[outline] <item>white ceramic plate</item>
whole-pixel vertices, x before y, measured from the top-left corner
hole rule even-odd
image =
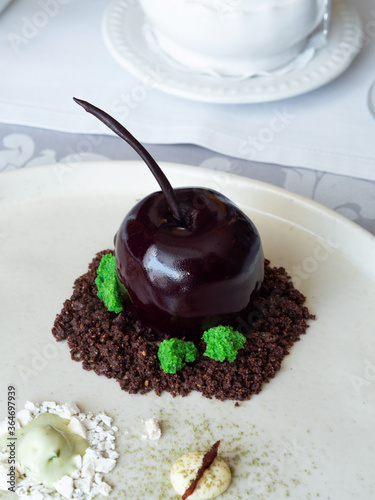
[[[106,11],[103,21],[103,36],[110,53],[127,70],[145,83],[165,92],[181,97],[199,101],[217,103],[252,103],[274,101],[299,95],[315,89],[335,79],[348,68],[360,50],[361,44],[361,22],[354,5],[350,0],[333,0],[332,25],[327,45],[318,51],[312,60],[304,67],[279,76],[250,78],[242,81],[207,76],[188,71],[184,71],[170,64],[168,60],[156,52],[151,51],[143,35],[144,16],[139,3],[132,0],[113,0]]]
[[[164,170],[174,186],[200,185],[217,189],[231,198],[254,220],[262,237],[265,253],[273,265],[286,267],[306,296],[310,310],[317,315],[308,332],[292,349],[275,378],[258,395],[236,408],[233,401],[222,402],[204,399],[197,393],[173,399],[170,395],[130,395],[121,391],[116,382],[83,370],[80,363],[71,361],[67,343],[57,344],[51,334],[51,327],[66,298],[70,297],[73,281],[87,270],[87,266],[96,252],[112,246],[113,238],[125,214],[138,199],[157,189],[156,182],[141,162],[105,162],[32,168],[0,174],[0,244],[2,364],[0,369],[1,387],[1,416],[6,416],[6,390],[9,383],[16,386],[18,409],[28,400],[74,401],[85,411],[105,411],[113,417],[119,429],[118,448],[122,457],[109,479],[115,487],[113,499],[176,499],[168,480],[171,464],[183,453],[195,449],[207,449],[218,439],[222,440],[220,452],[233,469],[233,482],[223,499],[333,499],[373,499],[375,447],[373,427],[375,404],[375,337],[374,333],[375,267],[375,238],[360,227],[318,204],[278,188],[243,178],[182,165],[164,165]],[[141,440],[144,430],[142,420],[156,416],[162,422],[163,436],[158,442]]]

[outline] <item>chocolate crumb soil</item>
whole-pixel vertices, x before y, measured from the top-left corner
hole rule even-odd
[[[65,301],[62,311],[56,318],[52,332],[57,341],[67,340],[73,360],[82,362],[84,370],[92,370],[97,374],[116,379],[123,390],[133,394],[154,391],[159,396],[164,390],[174,395],[186,396],[193,390],[199,391],[207,398],[227,399],[243,401],[260,392],[263,384],[270,381],[281,367],[282,361],[292,346],[308,328],[307,321],[314,318],[304,305],[305,297],[295,288],[284,268],[273,268],[266,259],[264,281],[251,316],[251,331],[244,321],[237,329],[247,335],[247,340],[234,362],[219,362],[202,355],[207,347],[203,339],[196,344],[199,356],[195,362],[186,366],[175,374],[165,374],[161,368],[157,355],[159,343],[154,341],[150,329],[142,327],[127,309],[117,314],[107,311],[103,303],[96,295],[95,277],[102,255],[113,252],[107,250],[97,254],[89,266],[89,271],[75,281],[72,298]]]

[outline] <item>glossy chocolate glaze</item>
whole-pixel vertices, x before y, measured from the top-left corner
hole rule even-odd
[[[115,247],[117,271],[120,282],[126,287],[131,299],[125,296],[128,306],[144,326],[149,326],[159,339],[167,336],[193,338],[199,338],[207,327],[223,324],[237,326],[239,317],[246,318],[251,308],[251,301],[263,280],[264,260],[259,234],[250,219],[226,197],[218,192],[201,188],[175,189],[180,214],[184,220],[182,224],[172,216],[165,197],[161,192],[154,193],[139,202],[125,218],[115,238]]]

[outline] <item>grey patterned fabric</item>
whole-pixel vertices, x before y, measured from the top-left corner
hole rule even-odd
[[[314,200],[334,210],[357,223],[375,235],[375,181],[369,181],[306,169],[285,167],[242,160],[218,154],[203,148],[191,145],[147,145],[148,149],[157,161],[166,161],[211,169],[219,184],[221,172],[227,172],[263,181],[289,190]],[[138,160],[136,153],[119,139],[111,136],[81,135],[70,134],[33,128],[0,124],[0,172],[59,162],[65,164],[70,168],[77,162],[97,160]]]

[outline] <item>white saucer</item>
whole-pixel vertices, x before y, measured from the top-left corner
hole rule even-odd
[[[353,3],[348,0],[333,0],[332,25],[327,45],[316,53],[313,59],[304,67],[279,76],[269,77],[256,77],[238,81],[228,78],[217,78],[179,69],[159,53],[151,51],[143,34],[144,16],[138,2],[131,0],[114,0],[107,9],[103,21],[103,37],[112,56],[127,70],[146,84],[168,93],[181,97],[198,101],[217,103],[253,103],[274,101],[299,95],[315,89],[335,79],[348,68],[360,50],[361,21]]]
[[[183,453],[196,449],[206,450],[221,438],[220,454],[231,466],[234,481],[220,499],[282,500],[321,499],[349,500],[374,498],[375,338],[374,334],[375,268],[375,238],[360,227],[321,205],[282,189],[242,177],[181,165],[161,165],[173,186],[203,186],[217,189],[234,201],[249,215],[259,229],[266,255],[274,266],[284,266],[307,299],[307,305],[317,318],[284,360],[281,369],[258,395],[236,408],[233,401],[209,400],[194,392],[185,398],[162,394],[132,395],[121,391],[117,382],[84,370],[80,363],[72,361],[66,341],[57,344],[51,333],[51,327],[64,302],[71,294],[74,280],[84,272],[96,252],[113,246],[113,237],[126,213],[139,199],[157,189],[157,183],[144,164],[137,162],[80,162],[69,170],[65,164],[21,169],[1,174],[0,193],[0,306],[0,339],[3,355],[0,367],[0,421],[7,415],[6,387],[11,384],[17,388],[17,410],[27,401],[53,400],[62,403],[73,401],[84,411],[106,411],[119,429],[117,449],[121,458],[108,480],[115,488],[111,499],[176,499],[169,480],[170,466]],[[159,442],[143,440],[144,420],[155,416],[161,423],[163,434]],[[0,492],[0,499],[14,498]]]

